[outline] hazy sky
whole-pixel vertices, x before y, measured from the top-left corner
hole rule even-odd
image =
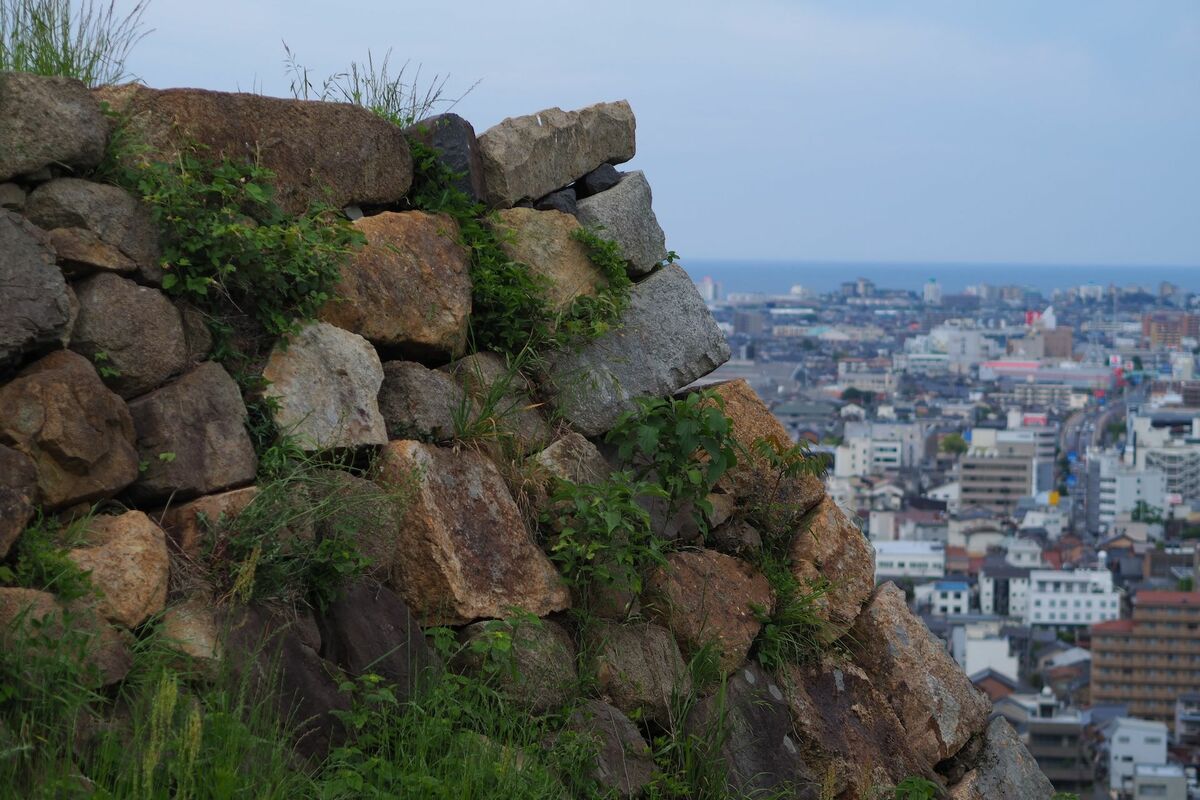
[[[358,0],[344,4],[303,0],[152,0],[145,21],[155,29],[136,49],[127,66],[153,87],[189,86],[287,95],[282,39],[318,74],[334,72],[371,50],[451,75],[451,90],[483,80],[456,108],[481,131],[503,118],[555,105],[569,109],[606,99],[629,98],[638,118],[638,168],[646,170],[669,245],[685,257],[715,258],[1197,265],[1200,270],[1200,3],[1195,0],[903,0],[867,2],[644,0],[637,2],[421,2]]]

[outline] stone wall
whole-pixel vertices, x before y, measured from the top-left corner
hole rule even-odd
[[[247,658],[238,643],[273,634],[282,642],[283,702],[308,720],[301,749],[315,754],[345,734],[332,711],[346,706],[338,678],[371,669],[406,687],[433,658],[420,635],[422,626],[453,625],[468,642],[486,621],[523,609],[546,622],[515,637],[517,660],[527,679],[511,689],[515,700],[536,712],[562,705],[573,682],[576,642],[565,627],[574,597],[537,541],[509,475],[512,465],[455,441],[456,415],[502,382],[520,458],[562,477],[591,481],[613,467],[597,443],[639,396],[671,396],[726,361],[730,349],[684,270],[670,263],[644,174],[614,168],[635,156],[635,117],[625,101],[507,119],[477,137],[467,121],[447,114],[407,133],[356,107],[202,91],[117,87],[90,93],[75,81],[0,74],[0,558],[7,556],[38,509],[68,518],[101,503],[71,559],[90,573],[101,594],[82,611],[99,634],[95,655],[107,684],[123,679],[131,642],[147,619],[160,618],[182,654],[202,662]],[[619,604],[597,634],[598,693],[586,706],[614,739],[601,755],[630,761],[597,768],[623,796],[635,796],[651,775],[638,720],[667,725],[672,691],[687,690],[683,661],[706,643],[716,645],[726,690],[700,700],[682,725],[701,730],[722,718],[731,728],[720,749],[732,787],[749,792],[791,782],[803,796],[860,797],[914,774],[934,781],[955,798],[1047,798],[1052,792],[1021,744],[890,584],[874,587],[872,550],[813,477],[796,478],[786,491],[799,516],[788,552],[797,579],[828,578],[831,587],[820,608],[829,652],[821,661],[767,673],[749,656],[773,590],[750,562],[759,535],[742,518],[766,479],[762,465],[748,458],[716,486],[710,537],[684,536],[638,597]],[[208,547],[212,520],[235,517],[255,499],[258,465],[247,427],[246,396],[211,352],[212,341],[196,309],[164,292],[156,228],[138,198],[87,177],[104,155],[109,129],[100,100],[125,113],[156,155],[169,156],[189,138],[231,157],[254,156],[277,173],[281,205],[294,212],[316,197],[346,208],[367,242],[344,268],[338,293],[311,323],[259,363],[276,422],[308,450],[377,457],[382,489],[420,476],[402,519],[379,513],[359,535],[372,569],[327,608],[285,620],[267,608],[238,605],[179,579],[187,561]],[[620,325],[515,381],[495,354],[470,352],[471,266],[450,218],[411,209],[405,198],[414,174],[408,135],[436,148],[468,192],[493,208],[513,256],[549,279],[556,305],[593,291],[602,281],[571,232],[580,226],[598,227],[618,244],[635,285]],[[744,381],[717,385],[740,442],[787,434]],[[0,621],[50,614],[64,604],[51,593],[0,586]],[[339,480],[371,505],[372,485],[346,472]]]

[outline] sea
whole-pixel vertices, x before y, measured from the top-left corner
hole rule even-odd
[[[691,259],[680,262],[695,281],[707,276],[722,284],[724,292],[786,294],[795,284],[819,294],[837,290],[842,282],[862,278],[871,279],[879,289],[907,289],[918,291],[931,279],[936,279],[945,294],[961,293],[969,286],[983,283],[995,286],[1016,285],[1039,291],[1048,297],[1053,290],[1091,284],[1124,286],[1137,285],[1157,294],[1160,282],[1169,282],[1185,290],[1200,292],[1200,266],[1115,266],[1003,264],[985,264],[781,261],[758,261]]]

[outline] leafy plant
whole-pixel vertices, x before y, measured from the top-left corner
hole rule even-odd
[[[907,776],[894,787],[894,800],[932,800],[937,796],[938,786],[930,780],[917,776]]]
[[[90,515],[78,519],[67,525],[39,514],[18,539],[15,546],[15,558],[10,556],[11,566],[0,564],[0,585],[17,586],[55,593],[64,603],[95,595],[88,572],[81,569],[67,555],[68,548],[74,544],[91,519]]]
[[[712,511],[707,496],[724,473],[737,464],[737,445],[732,435],[732,425],[720,396],[710,391],[691,392],[683,398],[638,398],[638,409],[623,413],[605,438],[617,446],[621,462],[632,464],[637,480],[652,480],[666,492],[672,512],[690,506],[702,532],[707,528],[706,515]]]
[[[126,78],[125,61],[130,51],[148,32],[143,29],[142,18],[149,0],[138,0],[124,17],[117,15],[115,0],[107,4],[93,0],[0,0],[0,71],[25,72],[48,76],[63,76],[76,78],[91,86],[116,83]]]
[[[823,478],[826,470],[825,462],[813,455],[807,441],[792,443],[769,437],[758,437],[750,445],[748,457],[762,467],[768,478],[756,493],[756,498],[748,510],[749,516],[767,539],[790,538],[801,515],[809,509],[793,504],[787,490],[795,481],[806,475]],[[768,548],[778,546],[779,542],[767,541]]]

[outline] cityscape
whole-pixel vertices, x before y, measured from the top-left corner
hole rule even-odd
[[[1139,285],[1080,283],[1045,292],[992,280],[951,293],[933,278],[921,285],[893,287],[866,278],[846,279],[832,293],[794,285],[779,294],[740,291],[694,269],[691,277],[726,334],[735,357],[705,380],[746,379],[795,438],[827,463],[827,491],[874,545],[876,582],[892,581],[903,588],[913,609],[1019,734],[1057,790],[1098,798],[1197,797],[1200,760],[1200,466],[1200,294],[1168,281]]]

